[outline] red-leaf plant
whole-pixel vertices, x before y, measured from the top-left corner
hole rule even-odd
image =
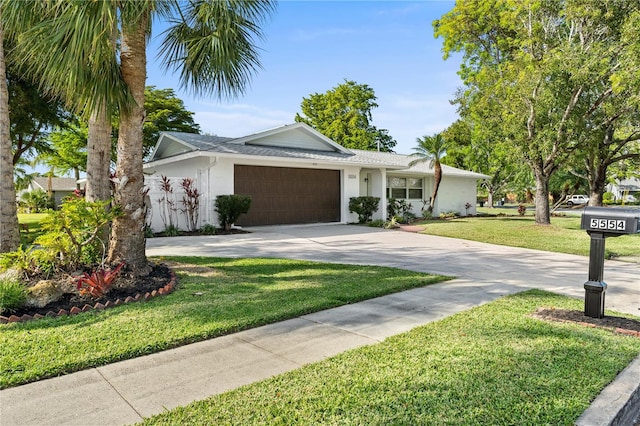
[[[90,275],[86,273],[82,276],[76,277],[77,283],[77,287],[82,295],[88,294],[96,299],[107,293],[110,289],[114,280],[121,269],[124,266],[125,262],[121,262],[114,270],[106,270],[103,268],[94,270]]]

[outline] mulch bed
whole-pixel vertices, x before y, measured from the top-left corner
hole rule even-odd
[[[0,323],[15,322],[22,322],[47,316],[51,317],[63,315],[71,315],[96,309],[103,309],[123,304],[145,300],[164,294],[172,292],[175,286],[176,280],[175,273],[165,264],[152,264],[152,269],[148,276],[142,277],[133,277],[124,275],[117,278],[120,284],[126,281],[128,285],[122,285],[113,288],[104,296],[96,299],[91,297],[68,293],[64,294],[60,300],[48,304],[42,308],[31,307],[18,309],[7,316],[0,316]]]
[[[574,323],[589,327],[593,327],[607,329],[617,333],[640,337],[640,320],[613,316],[606,316],[602,318],[594,318],[586,316],[583,311],[546,308],[538,308],[533,316],[540,319],[570,323]]]

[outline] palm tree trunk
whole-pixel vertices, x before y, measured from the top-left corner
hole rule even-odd
[[[0,24],[0,181],[0,253],[13,251],[17,249],[20,243],[16,201],[16,195],[14,183],[14,176],[12,147],[12,143],[10,135],[10,128],[8,98],[8,92],[6,76],[6,66],[3,47],[4,35],[1,21]]]
[[[146,74],[146,34],[148,14],[135,25],[123,25],[121,55],[121,69],[123,78],[137,104],[121,113],[117,152],[115,195],[115,201],[122,209],[124,214],[113,222],[108,258],[108,262],[112,264],[125,261],[132,272],[137,276],[149,274],[149,266],[145,253],[145,240],[144,236],[145,214],[143,189],[144,179],[142,164],[143,145],[144,93]]]
[[[428,210],[429,213],[432,213],[435,206],[436,196],[437,198],[438,191],[442,178],[442,170],[440,162],[435,161],[434,166],[434,188],[430,202]]]
[[[111,125],[106,107],[106,103],[102,103],[92,112],[88,125],[87,168],[86,199],[89,201],[102,201],[107,200],[111,197],[110,184],[111,140]]]

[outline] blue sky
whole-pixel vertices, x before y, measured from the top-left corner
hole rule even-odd
[[[189,110],[195,113],[195,121],[200,124],[203,132],[224,136],[241,136],[293,122],[303,98],[313,93],[323,93],[348,79],[374,88],[379,107],[372,111],[374,125],[388,130],[398,143],[395,152],[410,154],[417,138],[444,130],[457,118],[456,110],[449,101],[461,83],[456,73],[460,63],[458,57],[442,60],[442,40],[434,39],[432,22],[453,8],[454,1],[286,1],[279,1],[277,10],[267,24],[263,26],[266,38],[260,45],[263,50],[261,60],[264,69],[255,75],[245,95],[229,100],[219,100],[213,97],[192,97],[189,91],[180,88],[175,77],[160,70],[155,59],[157,40],[153,39],[149,47],[147,84],[162,88],[173,88]]]

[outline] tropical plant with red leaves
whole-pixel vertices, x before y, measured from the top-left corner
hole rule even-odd
[[[107,270],[103,268],[94,270],[91,274],[85,273],[81,277],[76,277],[77,287],[82,295],[89,295],[95,298],[99,298],[108,292],[111,288],[113,282],[125,263],[121,262],[114,270]]]

